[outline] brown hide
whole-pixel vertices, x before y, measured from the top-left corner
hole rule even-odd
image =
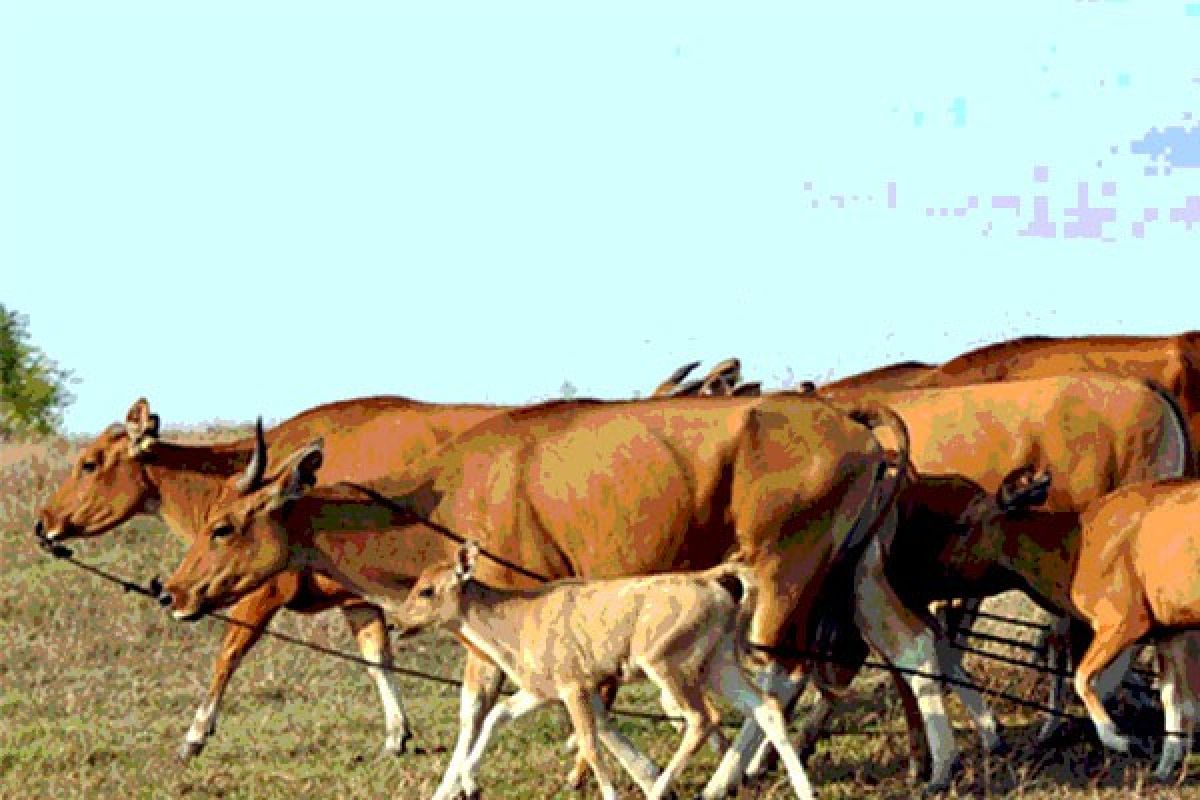
[[[1060,338],[1039,336],[1020,338],[983,347],[963,354],[930,371],[916,385],[924,387],[950,387],[971,384],[1043,377],[1060,374],[1093,371],[1110,373],[1132,378],[1154,380],[1173,394],[1179,402],[1188,420],[1194,441],[1200,441],[1200,331],[1166,336],[1085,336]]]
[[[898,389],[909,388],[919,385],[919,381],[929,372],[937,367],[936,365],[915,361],[906,361],[877,368],[836,380],[823,385],[821,389],[846,389],[855,388]]]
[[[847,399],[870,399],[892,408],[905,421],[911,440],[911,462],[921,474],[956,474],[976,482],[992,493],[1009,472],[1026,464],[1049,468],[1055,478],[1047,507],[1054,509],[1078,509],[1116,487],[1141,480],[1185,474],[1190,446],[1174,407],[1157,392],[1138,381],[1094,373],[950,388],[885,391],[861,390],[820,390],[827,397]]]
[[[273,511],[268,488],[210,510],[204,532],[221,523],[237,524],[240,534],[213,539],[200,534],[168,587],[185,613],[204,603],[225,603],[298,557],[376,601],[399,602],[422,568],[450,557],[457,542],[432,528],[424,519],[479,540],[485,552],[546,578],[623,576],[712,566],[735,549],[754,570],[762,589],[752,637],[769,645],[786,635],[803,636],[823,574],[863,513],[870,518],[886,459],[870,431],[819,399],[787,394],[762,398],[680,398],[629,403],[557,403],[496,414],[450,444],[407,484],[377,483],[372,488],[393,498],[385,505],[352,488],[319,489]],[[528,586],[538,581],[484,556],[478,563],[479,578],[499,586]],[[390,503],[411,509],[414,516],[401,523]]]

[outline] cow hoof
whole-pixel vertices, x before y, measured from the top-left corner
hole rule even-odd
[[[408,746],[413,737],[410,733],[405,732],[398,736],[390,736],[385,742],[384,749],[385,753],[395,756],[400,756],[405,755],[408,751]]]
[[[205,745],[203,741],[198,742],[185,740],[178,749],[177,754],[180,761],[187,762],[201,753]]]

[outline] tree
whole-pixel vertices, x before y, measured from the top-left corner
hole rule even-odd
[[[0,440],[27,433],[51,433],[62,425],[62,413],[74,398],[65,387],[72,377],[29,341],[28,317],[0,304]]]

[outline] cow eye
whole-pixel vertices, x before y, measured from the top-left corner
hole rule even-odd
[[[96,460],[89,460],[82,461],[81,467],[82,471],[89,474],[94,473],[98,466]]]
[[[432,598],[434,594],[434,590],[433,587],[425,587],[418,591],[418,596],[422,598]]]
[[[229,536],[235,532],[235,528],[231,523],[225,522],[214,526],[211,532],[211,537],[215,539]]]

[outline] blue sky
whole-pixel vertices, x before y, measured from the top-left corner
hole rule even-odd
[[[823,379],[906,358],[941,360],[977,343],[1026,333],[1171,332],[1200,326],[1200,7],[1175,0],[861,3],[672,3],[134,2],[0,1],[0,301],[29,315],[35,341],[80,378],[67,428],[95,432],[145,394],[167,423],[283,417],[320,402],[367,393],[398,393],[435,401],[522,402],[555,394],[566,378],[586,394],[628,397],[687,360],[741,356],[748,379]]]

